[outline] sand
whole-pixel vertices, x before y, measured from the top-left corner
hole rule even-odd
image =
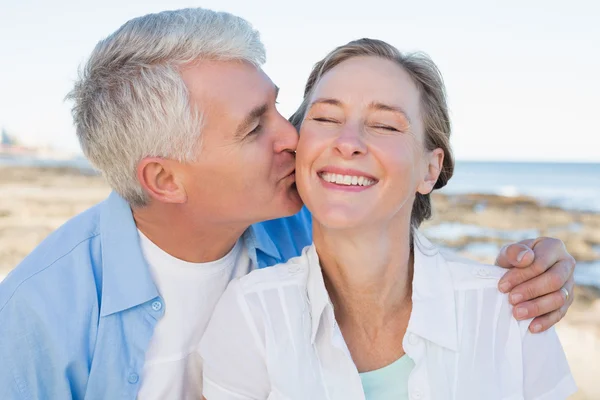
[[[564,241],[571,254],[581,263],[600,261],[600,214],[565,211],[557,208],[541,206],[533,199],[522,197],[509,198],[486,195],[468,195],[458,196],[436,195],[434,199],[434,218],[423,225],[425,230],[435,234],[437,226],[445,226],[446,233],[434,240],[467,256],[487,262],[493,262],[492,254],[496,248],[521,236],[530,238],[532,234],[557,237]],[[11,167],[0,167],[0,279],[19,263],[40,241],[70,218],[106,198],[111,191],[99,175],[85,174],[75,169]],[[578,287],[575,294],[575,301],[568,314],[556,327],[580,390],[572,399],[583,400],[600,400],[600,291],[589,287]]]

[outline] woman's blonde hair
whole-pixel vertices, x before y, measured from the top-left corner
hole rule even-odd
[[[442,171],[433,189],[438,189],[444,187],[453,174],[454,162],[449,141],[451,132],[451,127],[448,110],[445,88],[441,74],[434,62],[426,55],[422,53],[402,53],[391,45],[380,40],[363,38],[336,48],[323,59],[315,64],[306,84],[304,94],[304,99],[300,107],[290,118],[290,122],[299,130],[304,119],[313,90],[323,75],[341,63],[354,57],[367,56],[379,57],[395,62],[409,74],[420,93],[425,139],[425,148],[430,151],[440,147],[445,153]],[[411,224],[417,228],[423,221],[431,217],[432,211],[430,196],[417,193],[411,216]]]

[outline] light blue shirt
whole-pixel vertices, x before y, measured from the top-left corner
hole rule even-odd
[[[360,376],[366,400],[409,400],[408,385],[409,376],[415,365],[412,359],[406,355],[404,355],[393,363],[377,370],[361,373]]]
[[[108,199],[72,219],[48,237],[0,283],[0,399],[136,399],[145,356],[156,322],[163,316],[165,304],[151,278],[148,266],[141,252],[137,230],[129,205],[114,192]],[[310,213],[305,208],[297,215],[253,225],[242,235],[251,260],[261,268],[277,264],[297,255],[312,241]]]

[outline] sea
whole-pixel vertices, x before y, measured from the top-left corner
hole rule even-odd
[[[441,191],[449,194],[476,193],[495,194],[505,196],[529,196],[538,199],[541,203],[572,210],[600,212],[600,163],[540,163],[508,162],[458,162],[455,169],[454,174],[448,185]]]
[[[528,196],[536,199],[543,204],[567,209],[600,213],[600,163],[550,163],[516,162],[466,162],[457,162],[453,176],[448,185],[440,191],[449,194],[479,193],[506,196]],[[578,283],[600,288],[600,261],[595,262],[577,263],[575,278]],[[441,238],[452,235],[456,236],[468,232],[470,236],[489,236],[495,234],[482,228],[469,225],[456,224],[437,227],[435,232],[430,232]],[[502,234],[505,241],[515,241],[537,236],[536,230],[523,230],[506,233],[496,232],[496,234]],[[489,244],[474,244],[472,248],[466,249],[471,254],[477,253],[481,256],[497,255],[498,248]],[[600,255],[600,246],[595,251]]]
[[[480,193],[507,196],[528,196],[536,199],[543,204],[566,209],[600,213],[600,163],[555,163],[458,161],[453,176],[448,185],[440,191],[447,194]],[[0,155],[0,166],[24,166],[69,167],[76,168],[86,173],[94,173],[93,167],[81,156],[70,159],[49,159],[30,157]],[[430,234],[442,238],[468,232],[470,236],[490,236],[491,233],[482,228],[470,225],[454,224],[436,227]],[[578,283],[600,287],[600,261],[589,263],[579,263],[576,269],[576,279]],[[503,232],[505,241],[515,241],[537,235],[535,230]],[[492,245],[478,245],[469,251],[485,255],[495,255],[498,249]],[[596,249],[600,256],[600,248]]]

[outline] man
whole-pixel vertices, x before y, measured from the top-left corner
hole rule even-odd
[[[232,15],[200,9],[185,9],[141,17],[130,21],[97,45],[71,95],[75,103],[73,113],[79,141],[88,159],[102,172],[114,191],[106,201],[73,218],[39,245],[3,282],[0,289],[0,399],[78,398],[101,399],[199,398],[201,394],[201,361],[195,351],[214,306],[229,281],[250,271],[286,261],[311,242],[310,220],[294,187],[294,154],[298,132],[275,110],[277,88],[259,67],[266,59],[258,33],[245,21]],[[543,316],[533,322],[545,329],[559,320],[570,303],[564,293],[572,291],[574,262],[559,240],[540,239],[510,246],[497,260],[504,267],[517,266],[503,281],[529,313],[524,317]]]

